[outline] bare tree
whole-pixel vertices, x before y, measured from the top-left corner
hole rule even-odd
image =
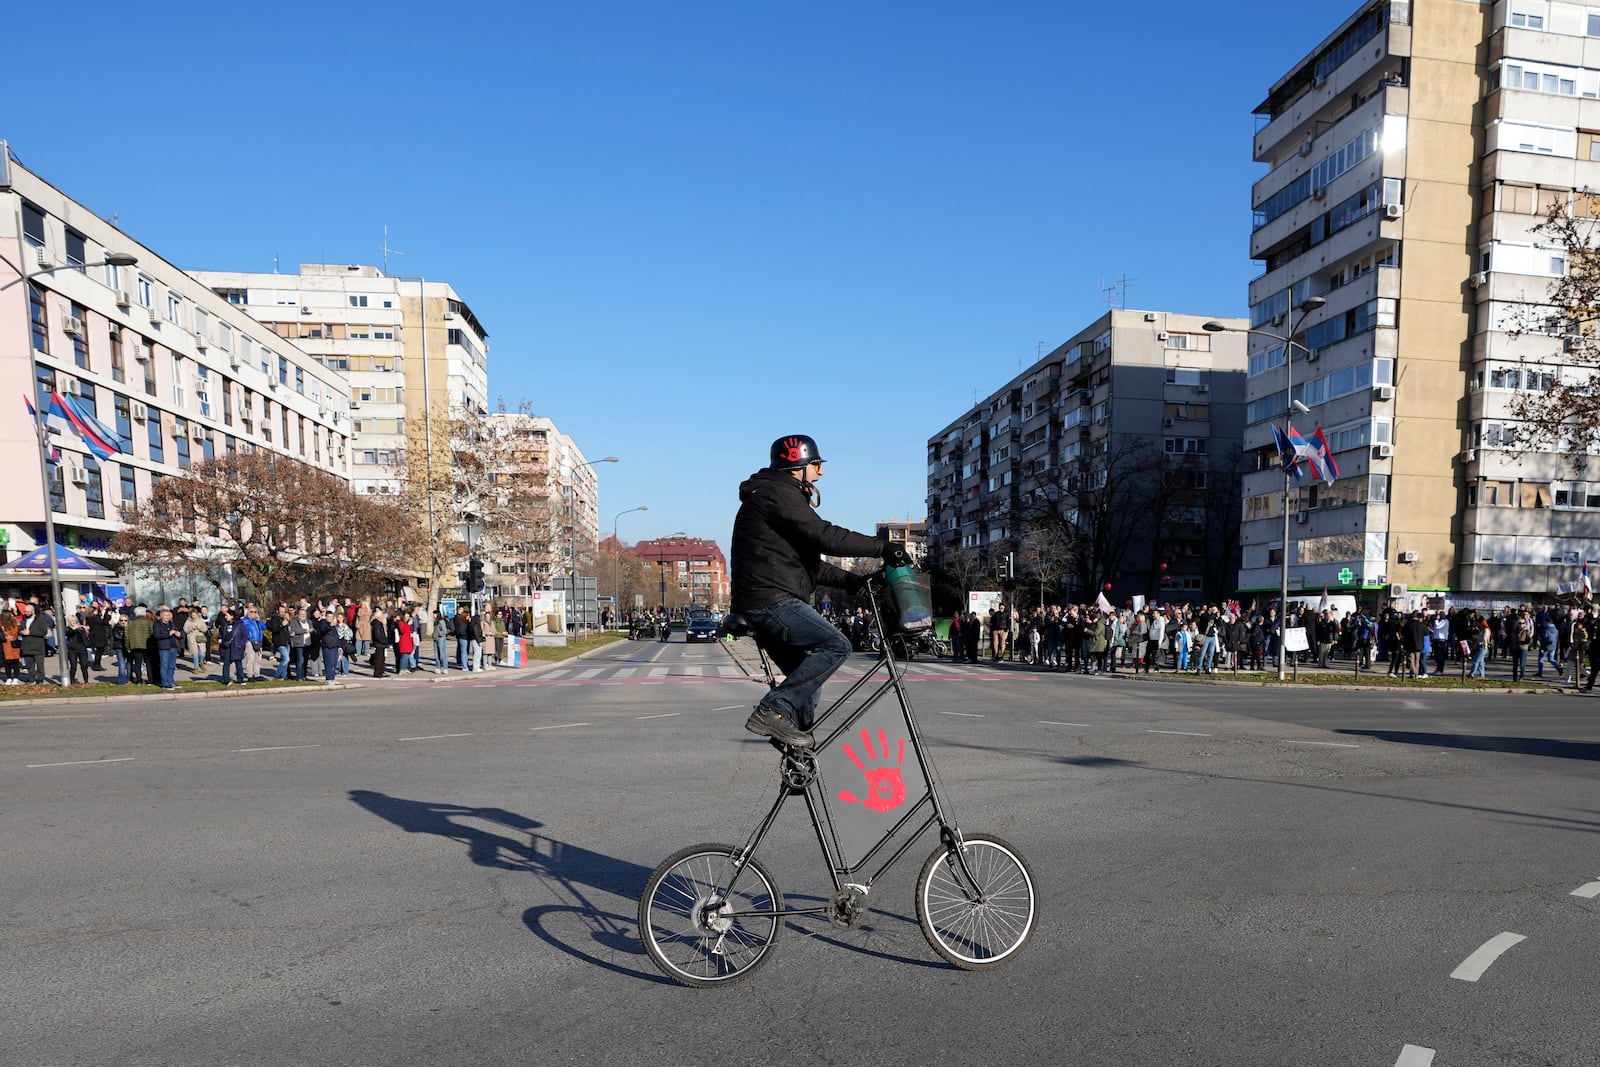
[[[1098,588],[1099,583],[1120,573],[1130,553],[1151,525],[1147,510],[1160,489],[1159,455],[1149,442],[1128,437],[1099,455],[1091,457],[1067,478],[1061,511],[1067,527],[1072,531],[1077,548],[1076,573],[1081,591]]]
[[[1025,576],[1029,585],[1037,586],[1041,606],[1048,598],[1048,593],[1057,591],[1060,578],[1071,573],[1079,555],[1079,544],[1077,539],[1054,512],[1029,520],[1019,540],[1018,577]]]
[[[419,530],[411,512],[390,498],[356,496],[345,482],[320,469],[264,451],[251,451],[195,462],[182,477],[161,478],[144,501],[121,511],[125,528],[113,537],[111,551],[131,562],[204,580],[222,593],[239,584],[265,603],[275,596],[362,591],[399,580],[413,566],[405,547],[417,543]]]

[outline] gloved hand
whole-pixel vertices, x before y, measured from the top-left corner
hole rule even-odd
[[[886,565],[891,568],[911,566],[913,561],[902,545],[889,542],[882,553],[882,557]]]
[[[869,584],[873,576],[871,572],[866,572],[862,573],[852,573],[848,583],[847,590],[853,594],[858,594],[865,590]]]

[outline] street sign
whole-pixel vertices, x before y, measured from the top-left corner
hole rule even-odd
[[[445,598],[440,601],[439,609],[442,615],[446,618],[453,618],[457,612],[457,600],[453,598]]]

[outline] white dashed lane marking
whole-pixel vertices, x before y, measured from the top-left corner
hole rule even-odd
[[[1092,724],[1048,721],[1040,720],[1039,724],[1088,728],[1092,728]]]
[[[577,727],[586,726],[591,725],[588,723],[574,723],[570,724],[560,724],[536,727],[528,728],[532,731],[536,731]]]
[[[294,749],[304,749],[322,747],[318,744],[308,744],[304,745],[293,745],[260,747],[231,750],[236,753],[246,753],[289,750]]]
[[[1592,899],[1600,895],[1600,881],[1592,881],[1572,891],[1570,895],[1588,899]]]
[[[417,741],[426,740],[474,736],[470,733],[454,733],[456,734],[436,735],[429,735],[413,737],[404,737],[395,740],[401,742]]]
[[[1428,1067],[1432,1064],[1436,1051],[1430,1048],[1407,1044],[1403,1048],[1396,1062],[1395,1067]]]
[[[1360,748],[1357,744],[1299,740],[1282,739],[1281,743],[1292,744],[1310,745],[1328,747]]]
[[[1183,736],[1206,737],[1211,737],[1212,735],[1208,733],[1169,730],[1147,729],[1147,733],[1171,735]]]
[[[108,763],[132,761],[135,757],[123,757],[95,760],[83,760],[31,765],[26,765],[28,769]]]
[[[959,717],[982,718],[987,716],[982,714],[970,713],[946,712],[941,712],[938,714],[949,716]]]
[[[1508,932],[1504,932],[1493,937],[1470,955],[1451,973],[1450,978],[1475,983],[1482,975],[1502,954],[1526,939],[1524,935]]]
[[[661,714],[639,716],[635,719],[642,720],[655,719],[671,717],[676,717],[682,713],[665,713]]]

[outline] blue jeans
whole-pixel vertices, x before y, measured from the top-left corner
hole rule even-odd
[[[340,650],[338,646],[332,647],[323,647],[321,651],[324,669],[324,680],[330,683],[334,681],[338,675]]]
[[[786,676],[781,684],[767,693],[760,703],[786,717],[802,730],[811,730],[822,684],[848,659],[851,649],[848,637],[797,598],[786,598],[774,604],[746,612],[756,640]]]
[[[462,637],[457,637],[458,669],[465,671],[470,670],[471,665],[469,655],[469,639]]]
[[[290,646],[275,646],[275,652],[278,658],[278,662],[275,672],[275,679],[282,680],[287,678],[290,660]]]
[[[1205,672],[1214,668],[1216,654],[1219,648],[1216,636],[1207,636],[1203,645],[1198,666],[1201,672]]]
[[[195,672],[200,671],[207,657],[207,647],[205,642],[201,641],[196,643],[196,646],[192,656],[192,665]]]
[[[129,667],[127,657],[124,651],[120,646],[113,649],[116,658],[117,668],[117,684],[121,685],[127,683],[129,679]]]
[[[1484,678],[1485,661],[1488,648],[1486,643],[1478,646],[1475,652],[1470,671],[1468,677]]]
[[[436,669],[440,672],[448,672],[447,645],[447,638],[440,637],[433,639],[433,643],[435,654]]]
[[[159,674],[160,685],[164,688],[175,688],[175,671],[177,659],[177,648],[164,648],[158,650]]]

